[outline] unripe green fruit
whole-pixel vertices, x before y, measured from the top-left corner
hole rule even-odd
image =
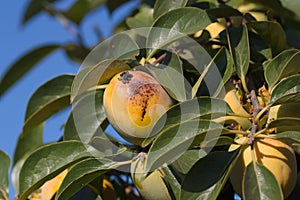
[[[293,190],[295,186],[297,179],[297,166],[295,154],[292,148],[286,144],[278,140],[272,139],[263,139],[254,142],[253,148],[255,153],[256,161],[263,165],[272,172],[282,189],[285,198],[289,196]],[[230,179],[235,191],[242,197],[242,183],[243,175],[247,166],[252,161],[251,150],[250,145],[242,152],[231,172]]]
[[[155,170],[150,174],[146,177],[144,177],[144,169],[146,162],[145,163],[146,155],[144,153],[141,159],[140,157],[133,161],[132,160],[131,169],[131,173],[132,179],[137,188],[142,196],[144,200],[172,200],[165,182],[163,179],[164,178],[164,174],[158,169]]]
[[[148,137],[155,123],[166,111],[172,104],[172,100],[167,93],[157,81],[151,76],[144,72],[138,71],[125,71],[118,74],[113,77],[105,90],[103,102],[107,117],[112,125],[122,137],[131,142],[138,145],[142,142],[144,138]]]

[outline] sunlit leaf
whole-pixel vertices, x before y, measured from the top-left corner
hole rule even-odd
[[[147,43],[148,51],[147,59],[149,59],[155,54],[157,50],[162,49],[173,42],[181,38],[205,28],[208,25],[212,22],[212,20],[205,11],[197,8],[193,8],[180,8],[169,11],[162,15],[155,21],[153,25],[154,29],[151,30],[147,39]]]
[[[172,126],[178,126],[182,123],[199,117],[207,119],[211,119],[220,117],[226,115],[226,113],[233,113],[227,105],[226,102],[220,99],[203,97],[199,97],[201,98],[197,98],[179,103],[170,108],[164,115],[162,115],[153,128],[149,137],[143,141],[142,145],[143,147],[148,146],[159,133],[160,132],[167,129]]]
[[[30,153],[37,148],[43,144],[43,132],[44,124],[42,123],[29,131],[26,133],[22,133],[19,135],[17,143],[14,151],[13,164],[14,165],[26,154]]]
[[[2,151],[0,151],[0,158],[1,162],[0,169],[0,199],[9,200],[9,195],[8,197],[9,189],[9,176],[10,162],[11,164],[10,158],[7,154]]]
[[[171,97],[180,102],[185,101],[187,98],[187,93],[185,87],[185,81],[183,73],[182,64],[181,60],[179,59],[178,55],[174,54],[168,52],[168,53],[165,54],[166,56],[165,60],[160,64],[158,66],[154,66],[149,64],[144,66],[150,71],[150,72],[167,91]]]
[[[0,85],[0,96],[3,94],[21,78],[34,67],[45,57],[49,55],[51,53],[56,50],[60,47],[60,45],[54,44],[48,44],[50,45],[41,46],[34,49],[24,55],[11,65],[1,78]]]
[[[295,141],[300,143],[300,131],[284,131],[286,132],[282,132],[277,134],[272,135],[274,138],[279,139],[291,139]]]
[[[50,80],[38,88],[31,97],[27,105],[25,117],[25,121],[23,127],[23,132],[25,133],[58,112],[70,105],[70,98],[71,88],[74,77],[74,75],[61,75]]]
[[[251,162],[247,167],[243,178],[243,199],[248,200],[255,200],[266,199],[279,200],[283,199],[283,195],[282,194],[281,189],[274,175],[265,167],[261,164],[256,162],[256,163]]]
[[[160,16],[168,11],[178,8],[183,7],[187,4],[188,0],[174,0],[170,1],[160,0],[156,0],[154,7],[154,9],[153,18],[156,19]]]
[[[277,84],[276,84],[271,92],[270,103],[270,104],[274,106],[275,105],[287,103],[291,103],[298,102],[300,101],[300,74],[298,74],[296,75],[290,76],[282,80]]]
[[[248,71],[249,67],[250,57],[250,51],[248,33],[247,26],[243,25],[242,25],[238,27],[233,27],[228,29],[228,34],[227,34],[230,52],[232,55],[237,73],[241,80],[243,85],[244,89],[246,89],[246,75]]]
[[[60,200],[66,199],[66,200],[73,196],[74,194],[86,185],[92,181],[96,178],[103,174],[109,169],[111,168],[114,163],[107,161],[109,160],[104,160],[93,158],[89,159],[87,159],[80,162],[71,167],[68,173],[64,179],[58,191],[57,192],[55,199],[62,199]]]
[[[128,17],[126,20],[127,25],[132,29],[144,27],[151,27],[151,26],[153,22],[153,9],[148,7],[142,7],[138,13],[132,17]]]
[[[297,73],[300,72],[299,68],[300,62],[300,54],[299,50],[294,49],[290,49],[282,52],[277,56],[265,65],[265,70],[264,72],[266,80],[268,84],[269,88],[273,88],[275,84],[283,78],[284,78]]]
[[[183,155],[179,157],[176,161],[171,164],[171,166],[175,168],[176,170],[185,174],[188,173],[188,172],[197,161],[202,158],[206,156],[207,154],[208,153],[204,151],[206,150],[200,149],[190,149],[192,150],[187,150],[187,151],[183,153]]]
[[[19,176],[19,180],[20,200],[24,200],[35,190],[42,186],[44,182],[53,178],[61,172],[67,168],[73,165],[79,161],[93,156],[99,157],[104,156],[90,146],[82,144],[81,142],[75,141],[65,141],[67,142],[51,143],[43,146],[38,149],[31,154],[29,156],[25,161],[21,169]]]
[[[219,136],[223,130],[223,126],[219,124],[206,120],[202,120],[196,119],[197,120],[192,120],[171,126],[163,130],[153,142],[153,143],[149,150],[147,160],[146,167],[145,171],[148,172],[159,167],[165,163],[172,161],[180,156],[193,145],[198,144],[202,142]]]
[[[84,18],[84,17],[92,11],[100,6],[106,2],[106,0],[76,0],[76,1],[69,9],[69,10],[64,13],[67,17],[75,23],[79,25]]]
[[[126,63],[116,60],[111,59],[107,59],[98,63],[98,64],[92,67],[83,68],[77,75],[74,80],[74,82],[72,88],[71,97],[71,101],[73,102],[75,97],[83,93],[89,91],[87,90],[92,89],[97,90],[96,85],[101,85],[108,82],[116,74],[125,70],[129,70],[131,68]]]
[[[103,105],[103,90],[95,90],[97,91],[87,93],[84,97],[74,101],[72,111],[69,116],[65,125],[64,130],[64,140],[79,140],[84,143],[88,143],[92,137],[93,137],[97,130],[101,133],[104,130],[98,130],[101,124],[106,118],[106,117]]]

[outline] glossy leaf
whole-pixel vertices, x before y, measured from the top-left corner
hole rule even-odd
[[[261,22],[263,21],[257,22],[258,21],[254,22],[250,22],[246,24],[249,30],[251,30],[260,36],[264,41],[268,43],[272,50],[272,55],[274,56],[276,55],[286,48],[286,36],[285,32],[279,23],[275,22]]]
[[[81,142],[73,141],[65,141],[67,142],[51,143],[43,146],[38,149],[29,155],[29,156],[25,161],[21,169],[19,176],[19,180],[20,200],[25,200],[32,192],[40,187],[44,182],[53,178],[61,172],[67,168],[73,165],[79,161],[93,156],[99,157],[104,156],[90,146],[82,144]]]
[[[90,89],[96,89],[96,85],[101,85],[108,82],[116,74],[125,70],[129,70],[130,68],[126,63],[119,61],[111,59],[107,59],[98,63],[98,64],[92,67],[84,68],[78,73],[74,80],[74,82],[72,88],[71,97],[71,101],[73,102],[75,97],[83,93],[88,91]]]
[[[92,11],[100,6],[106,2],[106,0],[92,0],[94,1],[86,0],[76,0],[74,4],[70,7],[68,11],[64,13],[67,17],[69,19],[73,21],[75,23],[79,25],[84,18],[84,17]]]
[[[32,151],[36,149],[43,144],[43,132],[44,124],[42,123],[29,131],[26,133],[22,133],[19,135],[17,143],[14,151],[13,164],[14,165],[27,154],[31,153]]]
[[[70,98],[71,88],[74,77],[74,75],[61,75],[50,80],[38,88],[31,97],[27,105],[25,117],[25,121],[23,127],[23,132],[25,133],[38,125],[42,122],[46,120],[53,115],[70,105]]]
[[[206,156],[207,154],[208,153],[204,151],[206,150],[200,149],[190,149],[192,150],[187,150],[187,151],[183,153],[183,155],[179,157],[176,161],[171,164],[171,166],[175,168],[178,171],[184,174],[187,174],[188,172],[197,161],[202,158]]]
[[[139,31],[143,32],[139,28],[138,31],[135,31],[124,32],[117,34],[116,34],[108,39],[105,40],[95,47],[93,49],[88,55],[85,59],[82,64],[82,67],[86,69],[95,67],[106,60],[116,61],[117,62],[121,62],[118,60],[123,60],[134,59],[139,53],[140,48],[139,47],[135,40],[133,35],[137,33]]]
[[[164,180],[166,180],[169,185],[169,192],[170,194],[175,196],[174,199],[179,199],[180,197],[181,190],[181,186],[179,182],[175,176],[174,175],[172,169],[171,171],[169,167],[163,167],[161,170],[165,173]]]
[[[64,140],[79,140],[84,143],[88,143],[97,131],[100,133],[104,130],[99,130],[101,123],[103,123],[106,117],[103,105],[103,90],[95,90],[97,91],[87,93],[84,97],[74,101],[72,111],[69,116],[65,125],[64,130]]]
[[[107,170],[111,168],[114,163],[107,161],[109,160],[104,160],[93,158],[89,159],[87,159],[82,161],[71,167],[68,173],[64,179],[58,191],[57,192],[55,199],[67,200],[71,197],[78,191],[93,180],[106,172],[107,172]]]
[[[58,0],[32,0],[28,3],[27,3],[24,14],[22,19],[22,23],[23,25],[33,18],[34,17],[41,12],[45,10],[49,3],[50,4]]]
[[[300,75],[298,74],[296,75],[290,76],[282,80],[276,85],[274,87],[272,91],[271,90],[270,104],[274,106],[275,105],[289,103],[299,102],[300,100]]]
[[[153,9],[148,7],[142,7],[138,13],[132,17],[128,17],[126,20],[126,22],[130,29],[132,29],[144,27],[151,27],[151,26],[153,22]]]
[[[212,20],[205,11],[197,8],[179,8],[170,11],[162,15],[155,21],[153,25],[154,29],[151,30],[147,39],[147,46],[149,49],[147,57],[148,60],[155,54],[157,50],[165,48],[166,46],[179,39],[188,35],[196,32],[204,28],[212,22]]]
[[[233,58],[236,70],[238,75],[242,81],[242,82],[244,89],[247,89],[246,82],[246,75],[248,71],[249,67],[250,57],[250,51],[248,33],[247,26],[243,25],[241,26],[228,29],[228,34],[227,34],[230,52]]]
[[[265,167],[261,164],[256,162],[256,163],[251,162],[247,167],[243,178],[243,199],[248,200],[257,200],[266,199],[279,200],[283,199],[283,195],[282,194],[281,189],[274,175]]]
[[[209,88],[209,92],[212,96],[216,96],[222,92],[225,92],[224,84],[227,82],[232,75],[233,71],[233,62],[232,58],[229,54],[229,52],[225,49],[227,48],[221,48],[212,59],[210,63],[206,66],[195,84],[192,89],[192,97],[195,97],[200,87],[201,83],[205,82],[205,83]],[[218,73],[219,77],[216,75]]]
[[[277,56],[265,65],[265,72],[264,70],[265,77],[269,87],[270,88],[272,89],[276,83],[280,81],[281,79],[300,72],[299,68],[300,62],[300,54],[299,50],[293,49],[289,49],[291,50],[286,50],[282,52]]]
[[[284,131],[286,132],[282,132],[277,134],[272,135],[274,138],[279,139],[290,139],[300,143],[300,131]]]
[[[238,157],[240,151],[238,149],[236,152],[232,154],[232,158],[229,159],[227,168],[223,175],[218,179],[216,183],[215,183],[207,189],[203,190],[204,191],[193,193],[195,192],[190,192],[183,190],[182,189],[181,193],[180,199],[191,200],[207,200],[216,199],[218,198],[221,191],[228,179],[228,177],[231,171],[232,165],[228,164]],[[198,179],[195,185],[199,184],[203,184],[202,183],[201,179]],[[206,163],[204,163],[204,165],[202,167],[206,166]],[[209,168],[206,168],[206,170],[209,170]],[[204,185],[207,183],[203,183]],[[225,156],[228,157],[228,156],[229,155]],[[198,161],[201,162],[201,160]],[[225,153],[227,152],[222,152]]]
[[[220,135],[223,130],[223,126],[219,124],[210,121],[197,119],[184,122],[180,124],[176,124],[167,128],[162,130],[162,131],[154,141],[152,145],[149,150],[147,160],[145,171],[146,172],[153,170],[159,167],[165,163],[172,161],[180,156],[193,145],[198,144],[206,140],[211,139]]]
[[[283,118],[279,118],[270,122],[267,127],[269,128],[284,127],[290,129],[292,131],[296,126],[300,126],[300,118],[288,117],[281,117]]]
[[[233,113],[227,105],[226,102],[220,99],[203,97],[199,97],[201,98],[197,98],[179,103],[170,108],[164,115],[162,115],[153,128],[149,137],[143,141],[142,146],[145,147],[149,145],[153,141],[154,137],[158,135],[165,130],[172,126],[177,126],[184,122],[200,117],[203,118],[211,119],[223,116],[227,113]]]
[[[8,68],[8,69],[1,78],[0,85],[0,96],[2,95],[12,86],[21,78],[34,67],[45,57],[49,55],[51,53],[56,50],[60,47],[60,45],[54,44],[48,44],[50,45],[41,46],[31,50],[20,58]]]
[[[195,193],[203,191],[211,187],[212,186],[220,180],[234,159],[236,155],[236,152],[232,153],[228,152],[223,152],[219,151],[221,152],[212,152],[207,155],[194,164],[187,174],[182,184],[182,189],[189,192],[193,192]]]
[[[171,97],[180,102],[182,102],[186,100],[188,95],[185,86],[185,81],[182,68],[182,63],[178,55],[170,53],[166,53],[167,57],[164,62],[163,62],[157,66],[150,65],[145,65],[145,66],[161,85],[164,87]]]
[[[153,18],[156,19],[163,14],[171,10],[178,8],[185,7],[186,3],[187,5],[188,0],[174,0],[170,1],[160,0],[156,0],[154,7],[154,9]]]
[[[8,179],[9,174],[10,164],[11,163],[10,158],[7,154],[2,151],[0,151],[0,158],[1,162],[0,169],[0,199],[9,200],[9,195],[8,197],[9,189],[9,177]]]

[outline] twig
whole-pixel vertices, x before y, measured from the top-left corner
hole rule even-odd
[[[253,137],[255,134],[257,130],[258,126],[258,121],[255,121],[256,117],[258,114],[261,108],[261,107],[258,101],[255,90],[253,88],[250,92],[249,96],[248,94],[248,99],[249,97],[252,103],[253,109],[253,115],[252,113],[253,118],[252,123],[252,127],[250,133],[248,135],[249,140],[248,143],[249,144],[251,145],[253,143],[254,137]]]

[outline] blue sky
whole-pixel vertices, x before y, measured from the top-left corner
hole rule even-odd
[[[66,29],[63,28],[58,21],[50,17],[45,14],[41,14],[24,26],[21,25],[22,15],[26,5],[29,1],[10,0],[2,2],[0,10],[1,27],[0,32],[0,57],[1,61],[0,72],[0,77],[15,60],[30,50],[40,45],[48,43],[58,43],[62,44],[72,41],[73,39]],[[77,73],[79,69],[77,65],[65,58],[65,54],[60,50],[53,53],[41,62],[30,72],[24,77],[0,99],[0,130],[1,136],[0,145],[0,149],[12,156],[18,136],[21,132],[27,103],[32,94],[41,84],[58,75],[66,73]],[[112,15],[103,7],[97,10],[91,15],[83,21],[82,28],[84,37],[89,44],[93,44],[96,40],[96,36],[93,31],[93,26],[98,25],[102,30],[104,36],[108,37],[111,33],[114,25],[137,5],[137,0],[123,7]],[[69,113],[65,111],[48,120],[45,127],[45,142],[56,141],[62,134],[61,126],[66,120]],[[63,9],[68,7],[74,0],[65,0],[59,2],[58,6]]]

